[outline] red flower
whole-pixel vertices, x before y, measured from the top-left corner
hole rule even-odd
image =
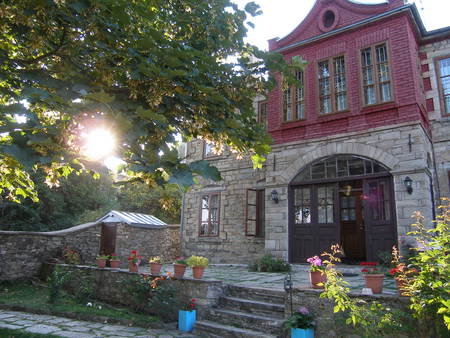
[[[369,269],[365,268],[360,271],[364,273],[368,272],[368,270]]]

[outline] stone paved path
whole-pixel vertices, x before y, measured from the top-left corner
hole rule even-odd
[[[5,328],[24,331],[33,333],[50,334],[62,337],[84,338],[107,337],[117,338],[122,337],[141,337],[139,338],[149,337],[169,338],[176,337],[196,337],[194,335],[175,330],[153,329],[146,329],[138,327],[132,327],[83,321],[76,321],[71,319],[60,317],[44,315],[40,315],[13,311],[0,310],[0,328]]]
[[[220,280],[230,284],[247,287],[257,287],[283,290],[283,284],[286,274],[280,273],[257,273],[248,271],[247,266],[241,265],[227,265],[211,265],[205,271],[203,279]],[[364,279],[360,272],[361,266],[341,265],[337,269],[346,274],[344,278],[349,284],[351,291],[357,293],[361,291],[365,283]],[[294,287],[309,287],[309,265],[304,265],[293,265],[292,278]],[[393,278],[386,277],[384,280],[383,294],[392,295],[397,295],[396,285]],[[172,265],[164,265],[161,271],[167,271],[173,273],[173,269]],[[187,277],[192,277],[192,271],[188,268],[185,275]],[[148,267],[141,267],[140,271],[144,272],[148,271]],[[352,273],[353,276],[347,275]]]

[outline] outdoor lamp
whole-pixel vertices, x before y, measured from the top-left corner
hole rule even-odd
[[[284,289],[286,292],[290,292],[292,290],[293,286],[292,279],[291,280],[291,275],[289,274],[285,277],[284,282]]]
[[[273,200],[276,203],[280,202],[279,201],[278,192],[276,190],[272,190],[271,195],[272,202]]]
[[[413,189],[412,185],[413,181],[408,175],[404,180],[404,184],[408,193],[412,195]]]

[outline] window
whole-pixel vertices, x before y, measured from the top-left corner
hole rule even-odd
[[[390,74],[387,48],[386,43],[361,50],[362,79],[363,83],[363,87],[364,105],[370,105],[392,101],[392,96]]]
[[[247,189],[247,197],[246,220],[246,227],[245,231],[247,236],[251,236],[263,238],[265,233],[264,229],[265,217],[265,213],[264,209],[265,205],[264,194],[264,190]]]
[[[446,58],[438,61],[439,83],[440,90],[441,96],[441,100],[443,108],[442,109],[445,114],[450,114],[450,58]]]
[[[301,188],[296,188],[294,192],[294,200],[295,224],[307,224],[311,223],[311,187],[303,187]]]
[[[283,94],[283,118],[286,122],[290,121],[301,120],[305,118],[305,97],[304,76],[304,72],[297,70],[296,73],[296,78],[298,82],[298,86],[292,86],[285,90]]]
[[[319,62],[318,67],[319,91],[319,114],[326,114],[343,111],[347,109],[347,93],[345,69],[345,61],[343,55],[332,59]]]
[[[268,105],[267,101],[261,101],[259,102],[258,103],[258,114],[257,119],[258,123],[259,123],[264,126],[267,131],[268,123]]]
[[[210,193],[202,196],[201,205],[201,216],[200,223],[199,236],[204,237],[213,237],[218,236],[219,230],[219,213],[220,209],[219,200],[219,193]]]
[[[203,156],[204,158],[209,157],[215,156],[217,155],[214,150],[214,144],[212,143],[204,142],[204,147]]]

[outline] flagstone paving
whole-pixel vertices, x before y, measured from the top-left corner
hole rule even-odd
[[[208,266],[204,273],[203,279],[210,280],[221,280],[226,283],[246,287],[257,287],[283,290],[284,280],[287,274],[283,273],[263,273],[249,272],[246,265],[222,265],[218,264]],[[364,278],[360,272],[360,266],[340,265],[337,269],[344,274],[344,278],[349,284],[350,290],[355,293],[361,292],[365,283]],[[292,265],[292,270],[291,274],[294,287],[300,287],[304,288],[309,286],[309,265]],[[397,295],[396,285],[393,278],[387,277],[384,279],[383,294],[393,295]],[[173,269],[172,265],[164,265],[161,271],[173,273]],[[191,269],[186,269],[185,277],[193,278]],[[140,272],[145,272],[146,267],[142,267]],[[353,276],[348,275],[353,273]]]
[[[61,337],[86,338],[107,337],[113,338],[118,337],[150,338],[157,337],[162,338],[185,337],[198,337],[191,334],[169,329],[148,329],[137,327],[132,327],[102,323],[96,323],[84,321],[76,321],[66,318],[53,316],[32,314],[14,311],[0,310],[0,328],[4,328],[24,331],[32,333],[49,334]]]

